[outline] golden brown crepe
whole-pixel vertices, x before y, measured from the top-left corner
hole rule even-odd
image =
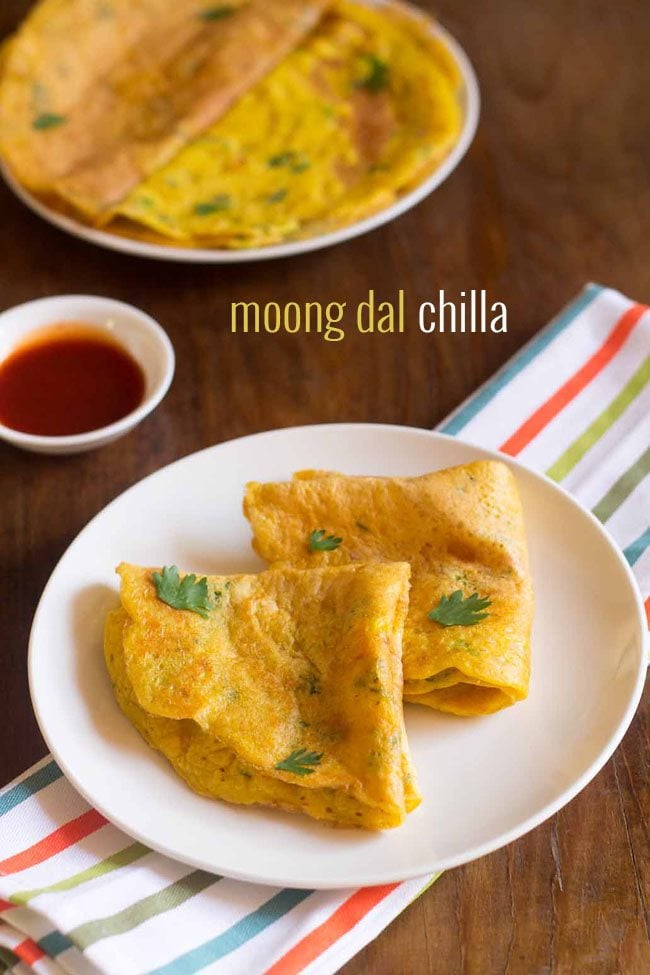
[[[356,0],[241,0],[217,5],[201,0],[41,0],[7,47],[0,74],[0,152],[16,179],[50,207],[123,236],[178,245],[252,248],[322,234],[357,221],[385,208],[432,173],[457,142],[463,123],[462,75],[453,56],[422,15],[395,1],[377,5]]]
[[[371,559],[411,562],[412,586],[404,639],[404,699],[461,715],[487,714],[524,699],[528,693],[533,596],[521,505],[514,476],[506,465],[493,461],[481,461],[413,478],[352,477],[330,473],[305,471],[286,483],[250,483],[247,488],[244,509],[253,529],[255,550],[270,563],[284,561],[303,566],[338,565]],[[456,592],[465,601],[474,594],[491,602],[484,618],[470,624],[444,626],[427,615]],[[321,530],[343,542],[331,551],[310,551],[310,533]]]
[[[137,186],[115,210],[122,221],[113,225],[128,234],[141,235],[140,226],[180,244],[252,247],[318,234],[361,219],[383,208],[434,170],[456,142],[462,125],[459,69],[446,47],[432,34],[430,25],[393,3],[375,7],[348,0],[335,0],[317,28],[260,83],[248,91],[224,117],[159,170]]]
[[[0,99],[0,151],[18,181],[38,194],[58,197],[94,221],[100,221],[131,189],[224,114],[236,98],[257,82],[315,26],[329,0],[237,0],[225,4],[196,0],[41,0],[21,27],[4,57]]]
[[[408,752],[402,712],[401,639],[408,598],[409,566],[402,564],[306,569],[281,568],[247,576],[207,577],[213,606],[206,619],[194,612],[172,608],[158,599],[151,569],[121,565],[121,608],[108,615],[104,652],[119,706],[151,746],[162,752],[192,789],[202,794],[246,805],[260,803],[297,811],[341,825],[381,829],[397,826],[420,801]]]

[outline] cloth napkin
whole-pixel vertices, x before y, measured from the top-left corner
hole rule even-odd
[[[435,880],[435,876],[373,888],[315,892],[250,885],[214,876],[159,856],[110,825],[73,790],[51,758],[46,758],[0,792],[0,973],[56,975],[191,975],[198,972],[214,975],[331,975],[368,943]],[[633,568],[650,611],[650,312],[614,291],[590,285],[439,429],[517,458],[567,487],[606,525]]]

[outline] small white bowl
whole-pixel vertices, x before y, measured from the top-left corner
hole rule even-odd
[[[128,433],[156,408],[168,390],[174,374],[175,358],[173,347],[166,333],[156,321],[140,310],[126,303],[103,297],[76,295],[68,295],[38,299],[12,308],[0,314],[0,365],[33,332],[60,322],[75,322],[86,323],[106,332],[128,352],[141,367],[145,380],[145,390],[142,402],[136,409],[116,422],[102,428],[70,436],[47,436],[30,434],[15,430],[0,423],[0,438],[20,448],[38,453],[55,454],[72,454],[98,448]]]

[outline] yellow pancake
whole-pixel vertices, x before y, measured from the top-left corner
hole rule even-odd
[[[207,577],[212,606],[206,619],[194,612],[172,608],[158,599],[151,569],[120,565],[122,607],[108,616],[105,639],[106,660],[120,707],[153,748],[160,750],[191,788],[202,794],[245,805],[259,803],[297,811],[341,825],[381,829],[397,826],[420,801],[405,737],[402,708],[401,639],[408,598],[408,565],[373,565],[311,570],[277,569],[251,576]]]
[[[285,561],[302,566],[338,565],[371,560],[410,561],[412,568],[412,585],[404,638],[404,699],[460,715],[489,714],[525,698],[528,692],[533,598],[521,505],[514,476],[506,465],[492,461],[481,461],[413,478],[352,477],[320,472],[302,472],[286,483],[250,483],[247,488],[244,509],[254,531],[254,548],[269,562]],[[468,624],[443,626],[427,614],[456,592],[464,602],[474,594],[491,602],[484,619],[473,613]],[[317,529],[343,541],[332,551],[311,551],[309,537]]]
[[[151,231],[179,244],[236,247],[262,246],[332,230],[384,208],[435,169],[456,142],[462,125],[458,68],[445,46],[432,35],[428,24],[396,4],[373,7],[349,0],[337,0],[309,37],[200,138],[192,142],[169,163],[140,184],[117,208],[114,230],[151,238]]]
[[[0,92],[0,151],[17,180],[33,192],[57,199],[97,223],[142,180],[223,115],[236,98],[262,78],[315,24],[329,0],[230,0],[226,3],[194,0],[41,0],[21,27],[4,55]]]

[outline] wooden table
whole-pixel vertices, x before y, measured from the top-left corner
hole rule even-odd
[[[25,660],[30,621],[41,591],[59,556],[85,523],[119,492],[162,465],[202,447],[255,431],[311,422],[360,420],[432,427],[535,333],[589,278],[610,284],[643,301],[650,300],[650,237],[640,215],[650,213],[650,129],[647,111],[650,8],[638,0],[524,3],[519,0],[425,2],[466,46],[481,80],[484,104],[481,128],[467,159],[449,181],[423,204],[390,226],[335,249],[290,260],[230,268],[164,265],[105,252],[67,237],[30,214],[1,187],[0,303],[3,308],[35,297],[75,291],[110,295],[142,306],[163,323],[175,345],[178,359],[175,384],[161,408],[131,436],[98,452],[65,459],[47,459],[1,446],[2,502],[0,509],[0,642],[4,728],[0,743],[0,782],[6,781],[46,752],[29,704]],[[581,795],[543,826],[500,852],[445,875],[370,946],[346,966],[344,975],[519,975],[635,975],[649,971],[648,910],[650,899],[648,729],[649,696],[613,759]],[[314,336],[231,336],[228,311],[232,300],[362,300],[371,286],[384,299],[405,288],[409,315],[441,287],[453,296],[468,288],[487,288],[492,299],[508,303],[509,334],[425,336],[413,327],[403,336],[348,336],[343,343],[326,343]],[[5,0],[0,7],[0,35],[9,31],[28,8],[28,0]]]

